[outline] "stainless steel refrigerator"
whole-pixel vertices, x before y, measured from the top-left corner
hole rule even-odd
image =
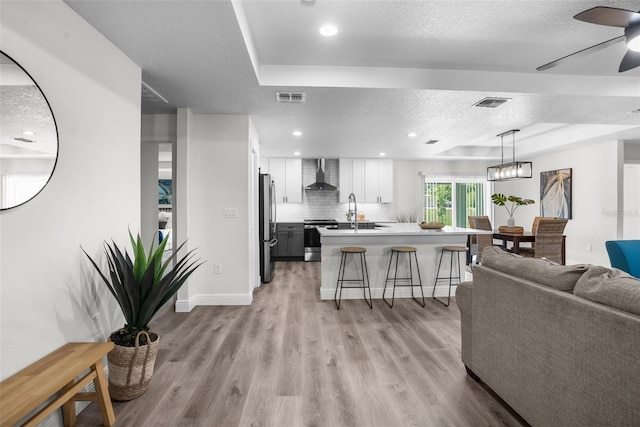
[[[275,267],[271,254],[273,247],[277,244],[276,233],[276,219],[275,186],[269,174],[259,174],[259,235],[260,257],[260,274],[262,283],[267,283],[271,281],[274,275]]]

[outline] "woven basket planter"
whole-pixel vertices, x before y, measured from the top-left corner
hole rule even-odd
[[[142,331],[136,336],[135,347],[128,347],[116,345],[114,349],[107,355],[109,370],[109,392],[112,399],[119,401],[126,401],[134,399],[144,394],[148,387],[153,373],[156,358],[159,345],[159,338],[152,342],[147,332]],[[139,340],[140,334],[147,334],[147,345],[139,345]]]

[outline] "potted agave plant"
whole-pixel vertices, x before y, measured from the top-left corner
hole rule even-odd
[[[108,265],[108,273],[103,273],[95,261],[83,250],[120,306],[126,322],[124,327],[112,333],[109,339],[114,342],[115,348],[108,354],[109,376],[109,391],[113,399],[122,401],[134,399],[140,396],[147,390],[152,376],[159,343],[159,335],[149,330],[149,322],[163,305],[173,297],[188,278],[202,264],[193,259],[193,249],[171,266],[174,259],[184,243],[163,263],[162,258],[168,239],[163,239],[154,250],[154,244],[146,251],[139,233],[135,239],[129,232],[132,249],[132,258],[126,250],[124,252],[114,243],[103,242]]]
[[[520,197],[512,195],[506,196],[500,193],[494,193],[491,197],[493,203],[498,206],[503,206],[507,211],[509,216],[507,222],[508,227],[513,227],[515,223],[513,216],[515,211],[518,207],[533,204],[536,202],[531,199],[524,199]],[[509,207],[506,203],[510,203]]]

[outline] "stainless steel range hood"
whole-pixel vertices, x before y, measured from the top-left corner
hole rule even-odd
[[[318,159],[317,161],[316,182],[310,185],[305,187],[305,190],[337,190],[337,187],[326,182],[325,181],[325,172],[324,174],[325,160],[323,159]]]

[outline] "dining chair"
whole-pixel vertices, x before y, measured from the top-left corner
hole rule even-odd
[[[540,220],[547,218],[548,219],[552,219],[552,217],[546,217],[536,216],[533,221],[531,230],[534,235],[536,234]]]
[[[533,235],[536,235],[538,227],[540,220],[547,219],[552,219],[555,217],[548,217],[536,216],[533,221],[532,224],[531,231]],[[529,247],[532,251],[535,247],[535,242],[531,242]],[[529,249],[525,247],[524,249]]]
[[[535,244],[531,250],[521,250],[520,254],[524,256],[532,256],[538,258],[545,258],[560,264],[563,263],[563,248],[564,232],[568,219],[560,218],[554,218],[542,217],[538,219],[535,235]]]
[[[485,247],[494,245],[493,238],[492,234],[480,234],[476,235],[471,235],[472,238],[471,242],[477,244],[477,253],[476,258],[477,262],[481,260],[482,252]],[[483,230],[487,230],[491,231],[493,230],[491,222],[488,216],[468,216],[468,220],[471,228]]]
[[[605,246],[610,259],[611,266],[626,272],[635,277],[640,278],[640,240],[615,240],[613,241],[606,241]]]

